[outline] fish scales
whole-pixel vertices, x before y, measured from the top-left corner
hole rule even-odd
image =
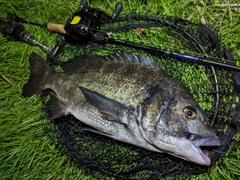
[[[204,152],[201,147],[208,147],[209,150],[214,146],[220,146],[220,141],[210,126],[203,111],[194,99],[189,90],[184,84],[168,75],[159,69],[153,61],[147,60],[144,56],[138,57],[134,54],[124,53],[117,53],[107,56],[82,55],[66,62],[62,67],[65,72],[57,73],[50,69],[42,58],[35,53],[32,53],[29,58],[30,66],[30,77],[28,82],[23,89],[23,95],[27,97],[32,95],[44,89],[50,89],[56,94],[51,96],[48,106],[53,119],[70,113],[82,122],[87,124],[91,127],[82,130],[91,131],[121,141],[141,147],[151,151],[162,153],[167,153],[198,164],[210,166],[211,160]]]
[[[81,93],[79,89],[75,88],[78,86],[82,86],[97,92],[108,97],[125,104],[126,105],[132,105],[136,106],[139,101],[145,97],[147,92],[143,90],[153,82],[159,80],[163,75],[158,71],[151,71],[151,68],[147,66],[140,66],[136,64],[131,63],[127,63],[118,62],[120,63],[110,62],[105,62],[102,66],[98,67],[90,66],[92,67],[84,67],[76,69],[76,72],[73,71],[71,74],[66,76],[64,73],[60,74],[61,73],[54,74],[55,77],[48,81],[47,82],[46,88],[52,88],[56,93],[59,86],[72,88],[68,85],[73,83],[75,84],[70,91],[66,89],[68,93],[63,93],[69,96],[67,99],[73,98],[74,95],[78,96],[77,92]],[[57,82],[56,79],[60,79]]]

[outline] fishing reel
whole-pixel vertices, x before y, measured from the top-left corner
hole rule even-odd
[[[101,31],[101,24],[104,22],[113,20],[117,19],[123,7],[122,3],[118,2],[115,6],[115,10],[113,12],[112,16],[111,16],[105,12],[98,8],[92,8],[87,5],[87,0],[83,0],[80,5],[80,7],[78,11],[74,13],[73,14],[67,21],[66,25],[58,24],[50,22],[47,25],[48,30],[62,34],[66,35],[69,41],[84,43],[94,42],[102,44],[106,44],[109,36],[106,32]]]
[[[104,42],[108,39],[108,35],[105,33],[100,31],[101,20],[102,21],[111,20],[117,19],[121,11],[123,6],[122,3],[118,2],[115,7],[115,9],[111,17],[110,15],[109,15],[100,9],[98,8],[92,8],[87,5],[87,0],[83,0],[81,3],[79,10],[72,15],[67,21],[66,26],[65,24],[64,29],[67,35],[76,41],[81,42],[89,42],[87,41],[100,42],[98,43]]]

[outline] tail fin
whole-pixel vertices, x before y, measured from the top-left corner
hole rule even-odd
[[[51,69],[50,68],[44,60],[44,59],[34,52],[33,51],[30,55],[29,59],[30,67],[30,77],[27,83],[24,85],[22,95],[26,97],[29,97],[38,92],[44,89],[45,82],[48,75]]]

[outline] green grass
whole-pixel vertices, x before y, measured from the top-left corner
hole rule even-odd
[[[28,55],[33,51],[39,53],[42,57],[46,58],[46,54],[41,51],[40,48],[30,46],[24,43],[8,41],[0,35],[0,135],[0,179],[86,179],[92,179],[91,175],[85,172],[84,167],[80,167],[69,160],[68,156],[62,153],[49,138],[43,127],[44,120],[41,112],[43,107],[39,94],[30,98],[23,98],[21,95],[22,88],[29,76]],[[146,13],[175,16],[185,19],[192,16],[192,22],[199,22],[203,16],[207,24],[218,30],[223,44],[229,49],[233,49],[235,57],[240,57],[240,31],[239,24],[240,14],[229,7],[225,8],[215,7],[212,5],[223,2],[220,0],[210,1],[204,4],[199,1],[189,0],[148,0],[147,6],[142,4],[136,0],[123,0],[124,8],[123,13],[127,14],[131,11],[142,13]],[[21,17],[26,19],[30,19],[42,22],[53,22],[64,23],[79,6],[79,2],[75,0],[56,0],[52,1],[48,0],[28,0],[24,1],[4,0],[0,0],[0,19],[6,19],[8,13],[15,13]],[[234,150],[229,152],[217,162],[217,164],[209,175],[198,175],[189,177],[189,179],[235,179],[240,176],[240,150],[238,144],[236,144]],[[29,25],[25,25],[26,29],[34,35],[39,41],[53,47],[59,36],[42,28]],[[91,6],[101,8],[111,14],[117,1],[113,1],[107,0],[103,1],[97,0],[90,1]],[[237,143],[240,141],[240,132],[235,137]],[[237,4],[237,0],[231,2]],[[198,12],[197,7],[200,7]]]

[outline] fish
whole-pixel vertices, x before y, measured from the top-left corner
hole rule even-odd
[[[212,160],[207,154],[205,149],[210,149],[221,145],[221,142],[208,122],[205,114],[184,83],[169,75],[160,69],[159,65],[152,60],[147,59],[145,56],[138,56],[133,53],[124,52],[111,54],[106,56],[100,56],[84,54],[73,58],[64,63],[61,67],[64,72],[56,72],[49,66],[43,58],[34,52],[29,55],[30,75],[28,82],[23,87],[22,96],[29,97],[46,89],[52,90],[47,107],[49,111],[50,115],[53,119],[70,114],[83,123],[89,125],[82,131],[89,131],[151,151],[161,153],[166,153],[200,165],[210,166]]]

